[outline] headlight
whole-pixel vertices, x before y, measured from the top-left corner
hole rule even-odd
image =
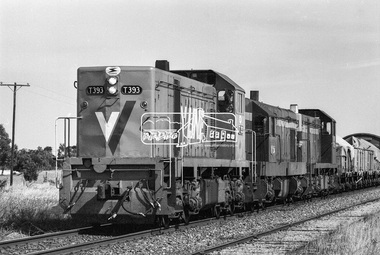
[[[117,93],[117,89],[116,86],[112,86],[108,87],[108,93],[111,95],[115,95]]]
[[[118,77],[116,76],[112,76],[107,78],[107,91],[109,95],[116,95],[118,92],[118,87],[117,85],[118,81]]]
[[[117,77],[116,77],[112,76],[114,77],[110,77],[108,78],[108,82],[110,85],[114,85],[117,84],[118,80]]]

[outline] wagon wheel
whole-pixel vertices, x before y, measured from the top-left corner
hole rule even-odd
[[[221,209],[220,211],[220,206],[219,205],[215,205],[214,209],[214,213],[217,220],[218,219],[220,218]]]

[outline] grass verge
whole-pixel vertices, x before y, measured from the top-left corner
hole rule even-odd
[[[368,215],[363,219],[348,225],[339,227],[338,229],[330,234],[308,244],[303,249],[291,254],[364,254],[380,254],[380,216],[376,214],[374,215]]]
[[[63,210],[58,206],[59,196],[59,191],[56,187],[52,179],[45,181],[39,180],[34,183],[26,185],[21,181],[17,179],[22,177],[17,176],[12,187],[7,186],[0,189],[0,240],[22,237],[26,235],[34,235],[86,226],[91,225],[82,219],[74,220],[68,215],[63,214]],[[42,177],[38,179],[44,179]],[[45,173],[40,173],[45,175]]]

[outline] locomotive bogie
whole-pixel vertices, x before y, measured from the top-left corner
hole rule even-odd
[[[255,203],[270,203],[274,200],[275,194],[272,183],[268,180],[265,178],[258,178],[255,183],[251,183],[249,179],[247,177],[246,182],[246,183],[243,190],[245,198],[245,202],[246,204]]]
[[[63,208],[72,214],[77,215],[114,215],[113,217],[121,218],[127,215],[126,222],[128,218],[147,218],[146,223],[148,219],[153,220],[155,215],[174,215],[178,208],[176,199],[174,194],[172,195],[168,188],[171,183],[164,182],[164,163],[153,159],[148,160],[144,159],[125,160],[119,159],[115,162],[109,161],[113,164],[105,165],[105,169],[102,173],[98,173],[93,170],[93,166],[87,168],[83,165],[78,164],[81,160],[78,158],[72,158],[70,162],[73,165],[66,164],[63,174],[63,186],[66,188],[60,190],[60,203]],[[182,210],[181,203],[180,210]]]
[[[280,199],[284,199],[288,197],[289,193],[289,179],[285,178],[281,178],[277,177],[279,178],[275,178],[273,182],[273,189],[275,193],[276,198]]]
[[[302,195],[304,192],[304,187],[302,186],[302,182],[305,177],[302,177],[294,176],[289,179],[289,196],[294,197],[300,199]]]

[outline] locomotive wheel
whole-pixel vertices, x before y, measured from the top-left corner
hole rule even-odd
[[[264,202],[259,202],[257,206],[257,212],[258,214],[260,209],[265,210],[265,206]]]
[[[218,218],[219,220],[221,211],[220,206],[216,205],[215,205],[214,209],[214,213],[217,220]]]
[[[185,225],[188,225],[190,221],[190,214],[188,206],[185,206],[183,210],[182,216],[183,222],[184,220]]]
[[[225,215],[229,214],[228,213],[232,216],[233,216],[235,211],[235,207],[234,203],[230,203],[230,205],[229,203],[227,207],[226,210],[227,208]]]
[[[255,212],[259,213],[260,207],[260,203],[258,202],[253,202],[255,203],[251,204],[251,211],[253,212],[257,211]]]
[[[245,203],[243,203],[242,208],[241,207],[240,212],[244,212],[247,211],[247,204]],[[248,205],[249,207],[249,204]]]
[[[230,203],[228,207],[229,213],[232,217],[233,216],[235,211],[235,206],[233,202],[231,203]]]
[[[168,229],[170,224],[170,220],[168,216],[169,215],[162,215],[157,217],[159,217],[158,221],[159,219],[159,226],[165,228],[163,229]]]
[[[252,202],[252,203],[247,204],[248,208],[252,214],[253,213],[255,212],[256,202]],[[244,207],[244,211],[246,211],[246,207]]]

